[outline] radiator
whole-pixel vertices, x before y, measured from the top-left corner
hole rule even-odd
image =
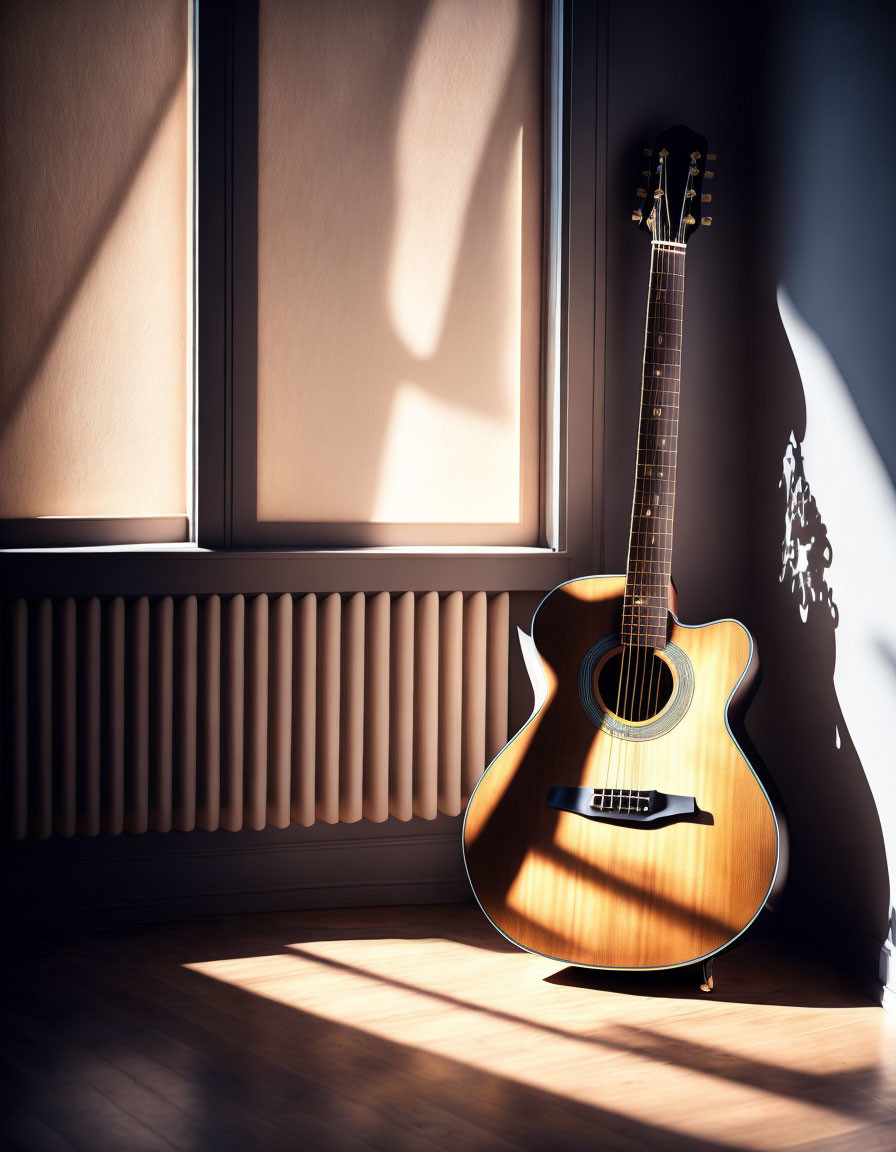
[[[507,739],[509,596],[459,593],[385,594],[219,597],[7,600],[3,605],[0,644],[4,831],[13,837],[204,829],[301,825],[457,814],[484,767]]]

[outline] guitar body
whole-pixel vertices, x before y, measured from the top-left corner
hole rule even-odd
[[[464,825],[464,855],[473,890],[486,915],[507,938],[527,950],[571,964],[611,969],[663,969],[707,959],[735,941],[758,915],[782,874],[781,829],[770,800],[729,728],[742,714],[755,668],[752,638],[738,622],[726,619],[699,627],[682,626],[670,613],[667,649],[656,654],[666,664],[670,698],[646,720],[622,721],[601,693],[602,668],[618,649],[626,578],[594,577],[565,582],[546,597],[534,617],[532,636],[547,691],[530,719],[488,767],[470,799]]]

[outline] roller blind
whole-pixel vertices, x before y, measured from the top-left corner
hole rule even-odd
[[[261,0],[259,12],[257,492],[258,521],[407,525],[406,540],[534,544],[539,532],[539,455],[543,210],[543,6],[530,0]]]
[[[0,7],[0,400],[0,518],[185,516],[187,508],[187,427],[190,344],[190,142],[189,5],[185,0],[93,0],[89,5],[62,0],[6,0]]]

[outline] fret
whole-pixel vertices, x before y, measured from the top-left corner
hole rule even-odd
[[[667,642],[668,615],[662,619],[658,617],[643,621],[637,620],[623,620],[623,627],[628,638],[627,643],[650,647],[664,648]]]
[[[666,521],[672,523],[672,513],[674,510],[674,505],[670,503],[655,501],[635,500],[635,508],[640,508],[640,515],[651,519],[654,523]]]

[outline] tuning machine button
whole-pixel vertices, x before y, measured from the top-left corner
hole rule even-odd
[[[644,187],[640,187],[636,190],[636,194],[638,197],[643,199],[647,195],[647,191]]]
[[[704,171],[704,179],[714,179],[714,172],[709,170]]]
[[[701,218],[701,224],[708,227],[712,225],[712,217],[705,216]]]
[[[712,200],[712,195],[708,193],[701,195],[701,203],[710,203]]]
[[[632,212],[631,217],[632,221],[640,223],[642,221],[643,217],[642,213],[637,210]]]
[[[711,162],[715,162],[717,158],[717,155],[713,153],[714,154],[707,154],[707,160]]]

